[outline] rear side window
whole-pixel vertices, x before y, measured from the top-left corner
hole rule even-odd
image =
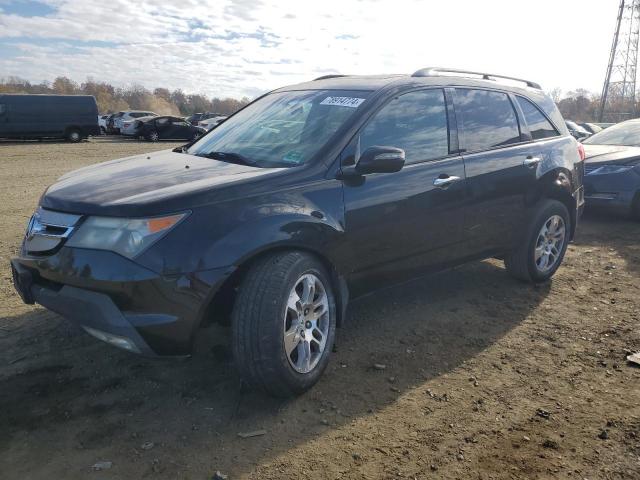
[[[456,92],[456,115],[461,126],[464,149],[468,151],[475,151],[504,146],[520,142],[520,132],[516,114],[509,98],[505,93],[483,90],[458,88]]]
[[[397,97],[378,111],[362,132],[360,138],[360,148],[361,152],[374,145],[402,148],[405,152],[406,163],[412,163],[439,158],[448,155],[448,133],[446,109],[443,90],[438,89],[411,92]]]
[[[560,135],[536,106],[526,98],[517,96],[517,100],[523,112],[525,120],[528,126],[534,140],[557,136]]]

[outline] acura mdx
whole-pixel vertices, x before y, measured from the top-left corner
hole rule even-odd
[[[363,76],[329,76],[266,93],[187,146],[92,165],[64,175],[43,194],[29,225],[18,257],[11,260],[15,286],[26,303],[37,303],[71,320],[94,337],[130,351],[150,355],[188,355],[200,328],[214,322],[230,325],[233,353],[240,372],[247,382],[277,395],[295,395],[313,386],[327,366],[338,326],[344,324],[349,301],[373,290],[476,259],[502,257],[508,274],[527,282],[545,282],[555,273],[573,236],[583,204],[583,153],[550,97],[534,82],[489,74],[430,68],[407,75]]]

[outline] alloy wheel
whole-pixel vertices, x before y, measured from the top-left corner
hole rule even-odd
[[[566,228],[564,220],[560,215],[553,215],[544,223],[537,237],[535,251],[535,264],[539,272],[544,273],[555,267],[559,260],[563,249],[566,237]]]
[[[285,353],[291,366],[296,372],[304,374],[311,372],[318,364],[325,350],[330,326],[330,317],[329,302],[325,287],[320,279],[312,273],[306,273],[297,280],[289,295],[284,320],[284,331],[283,342]]]

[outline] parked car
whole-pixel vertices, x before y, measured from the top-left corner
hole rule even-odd
[[[107,129],[107,121],[110,116],[111,115],[99,115],[98,118],[98,125],[100,130],[100,134],[102,135],[106,135]]]
[[[619,123],[596,134],[584,141],[584,148],[586,153],[585,172],[585,196],[587,208],[606,208],[640,219],[640,118]]]
[[[125,113],[121,111],[120,111],[109,116],[109,117],[106,122],[107,126],[107,134],[111,135],[118,134],[119,134],[119,129],[116,129],[116,119],[123,115]]]
[[[190,116],[186,118],[187,121],[195,125],[199,122],[210,118],[224,116],[220,114],[212,112],[206,112],[204,113],[195,113]]]
[[[130,111],[124,111],[115,116],[114,121],[114,126],[116,133],[122,134],[123,130],[129,127],[138,119],[144,117],[153,116],[157,116],[155,112],[143,111],[132,110]]]
[[[593,134],[598,133],[604,129],[594,123],[580,123],[582,124],[578,124],[585,129],[590,135]]]
[[[198,121],[198,126],[202,127],[208,131],[212,129],[217,126],[227,118],[226,116],[217,116],[219,117],[214,117],[203,120],[202,119],[199,123]]]
[[[603,129],[605,129],[611,126],[616,125],[616,123],[607,123],[599,122],[597,123],[592,123],[595,125]]]
[[[527,282],[545,282],[555,273],[574,234],[583,203],[581,146],[571,137],[553,100],[534,82],[470,72],[424,69],[405,76],[332,76],[275,90],[246,106],[196,142],[177,148],[90,166],[67,174],[46,190],[30,223],[19,256],[11,260],[16,288],[26,303],[36,302],[72,320],[96,338],[130,351],[151,355],[188,355],[200,327],[215,322],[231,325],[232,350],[239,370],[247,381],[276,395],[296,395],[316,383],[329,361],[337,326],[345,324],[348,301],[376,289],[475,259],[502,257],[510,275]],[[169,116],[142,122],[149,127]]]
[[[159,116],[146,119],[140,119],[136,122],[135,129],[135,136],[143,138],[149,141],[168,140],[183,140],[192,141],[203,135],[207,132],[206,129],[191,124],[181,117],[165,116]]]
[[[0,94],[0,138],[23,139],[52,138],[64,138],[72,142],[78,142],[92,135],[96,135],[100,133],[97,120],[97,105],[94,96],[78,95],[38,95],[16,94]]]
[[[140,117],[136,119],[131,121],[127,121],[123,123],[123,127],[121,131],[121,135],[134,137],[138,135],[137,129],[139,128],[140,122],[148,120],[154,118],[158,118],[153,116],[148,116],[144,117]]]
[[[567,119],[565,122],[568,129],[571,135],[575,138],[580,141],[584,139],[590,137],[591,133],[576,123]]]

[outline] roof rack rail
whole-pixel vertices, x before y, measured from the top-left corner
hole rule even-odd
[[[479,72],[456,69],[443,68],[437,67],[430,67],[418,70],[410,76],[415,77],[447,76],[448,73],[461,74],[480,76],[484,80],[505,79],[524,83],[529,87],[536,89],[542,90],[542,87],[538,83],[523,79],[501,75]]]
[[[330,75],[326,75],[315,78],[313,81],[317,81],[322,80],[336,78],[345,77],[348,75],[340,74],[328,74]]]

